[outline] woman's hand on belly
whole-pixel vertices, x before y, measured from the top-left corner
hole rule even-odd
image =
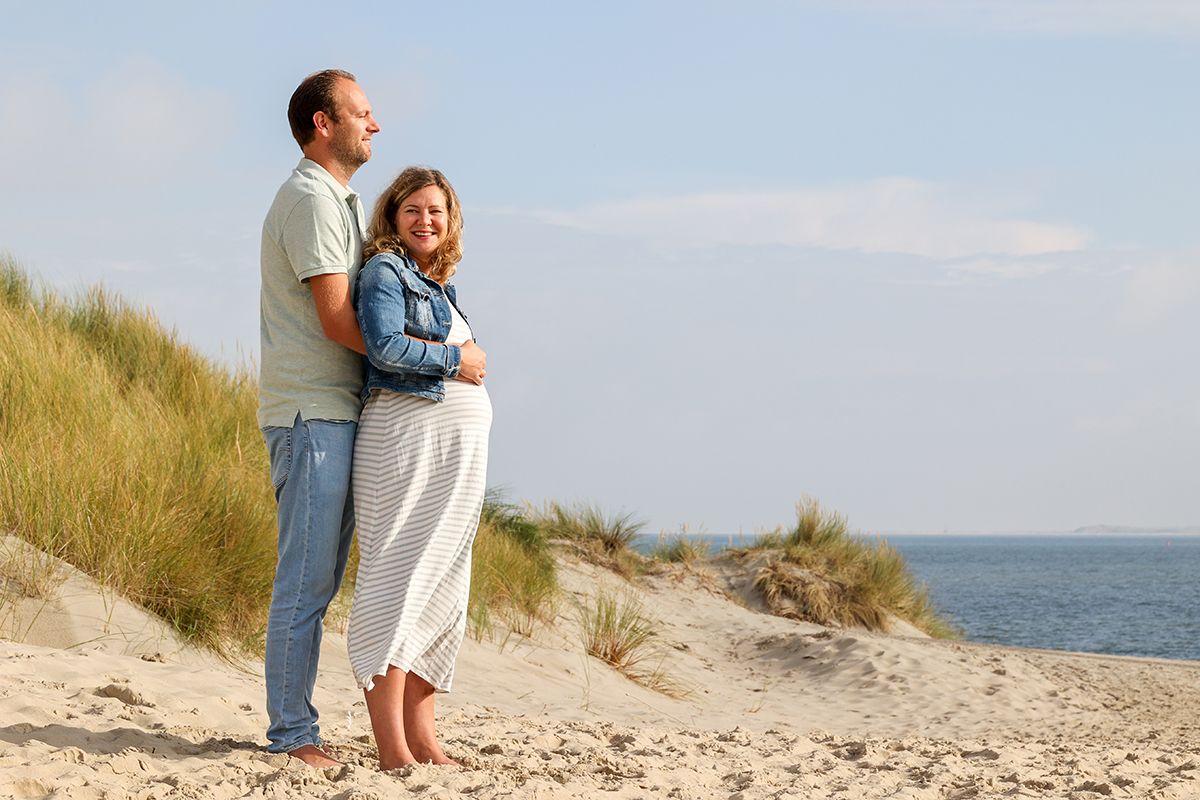
[[[486,370],[486,352],[471,339],[460,345],[461,355],[458,377],[455,379],[478,385],[483,385]]]

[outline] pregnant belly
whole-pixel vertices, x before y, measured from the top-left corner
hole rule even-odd
[[[478,414],[486,412],[489,422],[491,415],[491,402],[486,387],[457,380],[447,380],[444,384],[445,392],[444,407],[453,411]]]

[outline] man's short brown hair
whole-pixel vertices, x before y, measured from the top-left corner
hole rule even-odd
[[[312,74],[305,78],[296,89],[291,97],[288,108],[288,117],[293,136],[302,149],[312,140],[315,134],[315,125],[313,119],[316,112],[322,111],[334,121],[338,121],[335,92],[338,81],[343,79],[356,82],[355,76],[347,71],[338,69],[327,69]]]

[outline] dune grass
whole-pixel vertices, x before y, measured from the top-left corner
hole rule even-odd
[[[570,506],[551,501],[537,518],[537,522],[549,537],[581,541],[595,542],[607,552],[611,554],[627,549],[644,524],[636,521],[631,514],[611,515],[592,505]]]
[[[19,642],[25,641],[41,613],[55,597],[68,576],[62,561],[38,549],[19,537],[8,534],[0,534],[0,636]],[[30,600],[38,610],[28,615]]]
[[[665,656],[657,626],[644,614],[642,605],[632,596],[620,597],[601,590],[595,597],[593,602],[581,601],[577,608],[585,652],[607,663],[633,681],[668,696],[681,697],[688,693],[684,687],[668,675],[664,667]]]
[[[497,621],[502,622],[509,630],[524,636],[531,636],[537,623],[550,621],[555,614],[558,586],[555,561],[541,529],[517,506],[505,502],[493,492],[485,501],[473,550],[470,603],[468,614],[471,633],[479,640],[493,632]]]
[[[28,599],[49,600],[67,577],[61,561],[27,543],[23,539],[10,535],[0,535],[0,606],[12,600]]]
[[[765,535],[741,553],[759,551],[769,554],[753,581],[771,612],[824,625],[859,626],[872,630],[888,631],[893,618],[903,619],[931,636],[954,639],[959,633],[935,611],[926,588],[913,579],[900,553],[883,540],[872,541],[849,534],[844,516],[822,510],[816,500],[806,499],[798,504],[796,525],[788,531],[776,530]]]
[[[572,545],[579,555],[591,563],[611,569],[626,578],[634,577],[643,571],[646,559],[632,549],[630,544],[645,525],[630,514],[607,514],[594,504],[566,505],[551,501],[533,515],[532,520],[548,539],[562,540]]]
[[[709,542],[705,540],[693,540],[688,538],[685,532],[671,537],[660,537],[653,552],[651,557],[656,560],[668,563],[691,565],[708,557],[710,550]]]
[[[186,639],[227,653],[259,647],[274,566],[274,507],[265,454],[254,419],[256,387],[248,373],[228,374],[181,343],[149,314],[98,288],[69,301],[38,290],[16,264],[7,259],[0,261],[0,448],[0,527],[69,562],[170,622]]]

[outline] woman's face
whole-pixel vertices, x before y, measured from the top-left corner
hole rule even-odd
[[[398,233],[410,256],[423,268],[427,266],[430,259],[445,239],[448,217],[446,196],[439,187],[432,185],[416,191],[401,200],[394,222]]]

